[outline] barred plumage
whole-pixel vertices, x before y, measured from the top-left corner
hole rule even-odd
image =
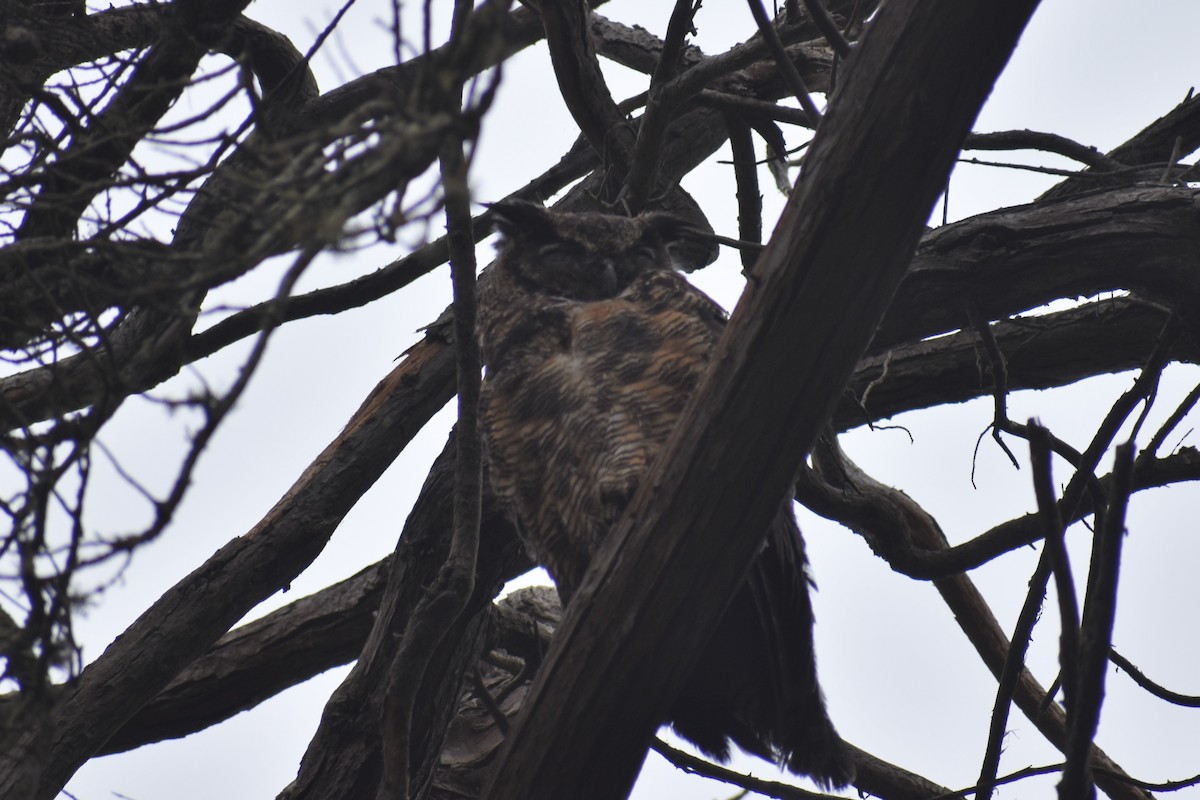
[[[667,245],[689,229],[685,221],[657,212],[633,218],[553,212],[528,203],[509,203],[493,206],[504,238],[492,281],[480,299],[480,337],[487,369],[481,409],[493,488],[534,553],[555,580],[565,605],[581,582],[591,556],[618,518],[657,456],[704,372],[724,325],[724,311],[674,270]],[[764,547],[669,716],[676,731],[713,757],[727,759],[730,742],[828,785],[842,786],[853,777],[852,760],[827,716],[817,681],[812,648],[812,615],[803,543],[788,504],[778,515]]]

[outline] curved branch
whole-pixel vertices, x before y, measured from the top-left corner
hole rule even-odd
[[[963,146],[963,150],[1006,150],[1031,149],[1054,153],[1067,157],[1094,168],[1100,172],[1109,172],[1127,169],[1125,165],[1091,147],[1083,145],[1058,134],[1027,130],[1015,130],[985,133],[972,133],[967,136]]]
[[[825,452],[830,456],[814,470],[802,470],[796,485],[796,499],[815,513],[835,521],[863,536],[872,550],[898,572],[912,578],[937,581],[968,572],[1008,552],[1039,542],[1044,533],[1034,512],[1000,524],[966,542],[952,546],[946,543],[933,548],[919,546],[919,541],[942,541],[945,537],[936,521],[905,493],[874,480],[838,449],[814,450],[814,458]],[[1132,474],[1135,491],[1200,480],[1200,450],[1184,448],[1168,457],[1139,461]],[[1085,494],[1076,505],[1060,499],[1057,507],[1068,525],[1094,513],[1090,495]],[[1097,480],[1106,492],[1112,479],[1106,475]]]
[[[813,510],[827,516],[832,504],[842,504],[835,518],[867,537],[868,542],[892,564],[899,553],[923,566],[954,551],[964,552],[965,544],[952,549],[935,520],[904,493],[874,481],[836,451],[836,442],[824,439],[826,453],[835,454],[844,463],[821,464],[821,475],[846,481],[844,486],[826,484],[828,491],[812,493],[812,474],[800,480],[797,497]],[[945,571],[932,581],[979,656],[998,681],[1002,678],[1011,645],[981,593],[966,574]],[[1047,700],[1047,692],[1026,668],[1017,677],[1013,700],[1036,728],[1060,750],[1066,747],[1067,719],[1061,707]],[[1091,749],[1092,764],[1098,769],[1097,781],[1111,797],[1146,800],[1149,796],[1129,784],[1124,773],[1094,744]],[[1161,460],[1162,471],[1151,469],[1140,475],[1135,467],[1134,485],[1147,488],[1167,473],[1200,478],[1200,452],[1192,450]],[[1021,523],[1035,539],[1041,534],[1037,514],[1028,514]],[[1081,510],[1060,504],[1059,512],[1065,515]],[[937,574],[932,570],[924,574],[900,570],[916,578]],[[881,547],[893,548],[882,554]]]
[[[1155,696],[1175,705],[1191,708],[1200,708],[1200,696],[1182,694],[1169,689],[1147,677],[1144,672],[1114,649],[1110,649],[1108,656],[1109,660],[1116,666],[1125,671],[1136,684]]]
[[[617,189],[626,177],[631,165],[635,138],[632,125],[613,99],[601,70],[589,22],[589,13],[585,0],[541,0],[540,11],[556,79],[563,99],[585,138],[610,175],[605,182],[604,196],[610,201],[616,201]],[[630,202],[632,213],[641,209],[638,203]]]
[[[233,540],[151,606],[94,662],[88,666],[42,727],[25,732],[0,759],[0,795],[14,795],[35,767],[28,754],[47,735],[52,743],[41,760],[40,797],[52,797],[74,771],[147,702],[261,600],[285,586],[317,556],[343,516],[378,477],[417,430],[448,400],[453,384],[453,360],[445,347],[419,346],[376,389],[348,425],[263,520],[246,535]],[[429,383],[445,386],[445,394],[428,392]]]

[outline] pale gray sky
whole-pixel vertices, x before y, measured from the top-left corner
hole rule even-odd
[[[175,525],[134,563],[79,627],[89,661],[155,598],[231,538],[256,523],[337,432],[373,386],[449,299],[448,272],[444,267],[398,295],[352,312],[291,323],[275,335],[261,372],[203,460]],[[820,591],[816,595],[819,664],[832,715],[847,740],[954,789],[975,782],[985,741],[995,685],[932,588],[892,573],[855,535],[805,514],[801,518]],[[976,130],[1031,129],[1059,133],[1106,151],[1179,103],[1200,75],[1195,36],[1200,27],[1200,4],[1192,0],[1045,0],[983,113]],[[347,671],[338,668],[206,732],[88,763],[68,787],[80,800],[196,800],[274,797],[294,776],[325,699]],[[975,440],[991,418],[989,400],[897,419],[910,431],[855,432],[846,437],[847,450],[875,477],[903,488],[935,515],[952,541],[961,541],[1034,506],[1026,469],[1016,473],[993,444],[981,447],[974,489],[969,481]],[[1130,517],[1115,643],[1152,675],[1180,691],[1200,693],[1195,667],[1200,634],[1193,610],[1200,596],[1191,574],[1200,557],[1194,519],[1200,492],[1192,488],[1135,499]],[[478,201],[496,200],[555,162],[578,133],[557,93],[544,47],[534,47],[514,58],[480,144],[471,184]],[[344,522],[327,549],[286,595],[277,595],[255,612],[257,616],[336,581],[387,554],[452,419],[447,409],[412,444]],[[1180,711],[1134,690],[1124,676],[1112,677],[1098,741],[1118,762],[1140,778],[1165,781],[1199,771],[1200,713]],[[183,421],[140,399],[130,400],[102,437],[130,470],[149,483],[172,470],[185,443]],[[384,2],[360,0],[313,64],[323,91],[392,61]],[[1116,375],[1053,393],[1022,393],[1011,401],[1014,420],[1036,415],[1078,445],[1131,378]],[[1026,172],[960,165],[952,179],[951,219],[1030,200],[1053,179]],[[257,0],[247,14],[286,33],[304,51],[341,3],[322,0]],[[1006,629],[1011,629],[1036,553],[1017,552],[972,574]],[[734,789],[684,775],[651,753],[635,798],[724,798]],[[744,3],[708,0],[697,15],[700,45],[710,54],[750,35],[754,26]],[[736,218],[729,167],[710,162],[685,182],[719,228]],[[92,521],[113,531],[128,530],[138,502],[114,477],[97,474]],[[335,283],[385,264],[405,249],[380,246],[323,260],[303,285]],[[1001,772],[1057,761],[1056,753],[1015,710]],[[611,0],[602,13],[661,32],[673,3],[668,0]],[[227,382],[244,349],[207,360],[154,394],[179,395],[201,375],[217,385]],[[728,254],[696,280],[722,302],[732,306],[740,289],[737,258]],[[1056,672],[1057,630],[1049,613],[1036,632],[1030,662],[1046,685]],[[1164,382],[1159,408],[1168,410],[1199,376],[1200,370],[1176,368]],[[211,302],[234,304],[280,278],[280,271],[222,289]],[[615,66],[609,72],[616,96],[643,90],[646,79]],[[1052,797],[1054,778],[1000,790],[1000,797]],[[763,777],[778,771],[760,760],[739,757],[733,766]],[[763,180],[769,210],[777,215],[783,200]],[[1074,527],[1069,537],[1076,548],[1086,544],[1086,532]],[[1020,154],[989,154],[998,160],[1016,160]],[[1195,788],[1174,796],[1200,799]]]

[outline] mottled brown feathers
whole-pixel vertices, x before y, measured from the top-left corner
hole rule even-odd
[[[567,215],[522,202],[493,206],[503,238],[493,280],[480,299],[480,338],[488,370],[480,402],[493,489],[538,559],[553,576],[565,605],[581,582],[591,556],[623,511],[662,447],[708,365],[725,320],[721,309],[674,270],[668,246],[690,226],[666,213],[627,218],[593,213]],[[779,513],[766,544],[670,714],[674,729],[713,757],[728,758],[729,741],[827,785],[845,785],[854,774],[848,754],[827,717],[817,681],[812,650],[812,619],[803,545],[789,505]]]

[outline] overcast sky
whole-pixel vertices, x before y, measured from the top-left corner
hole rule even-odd
[[[276,335],[257,377],[205,456],[173,528],[137,559],[79,627],[89,662],[152,601],[227,541],[251,528],[339,430],[374,385],[449,300],[448,270],[443,267],[397,295],[352,312],[291,323]],[[848,741],[954,789],[974,783],[984,747],[995,685],[932,587],[894,574],[854,534],[802,513],[815,579],[819,668],[834,720]],[[976,130],[1031,129],[1058,133],[1105,151],[1120,143],[1181,101],[1200,75],[1200,4],[1193,0],[1046,0],[977,123]],[[187,800],[272,797],[293,778],[326,698],[348,670],[331,671],[207,732],[88,763],[68,788],[80,800]],[[970,480],[975,441],[991,419],[990,400],[897,418],[907,430],[856,431],[843,438],[850,454],[879,479],[901,487],[933,513],[953,543],[1034,507],[1027,469],[1017,473],[994,445],[984,443]],[[1189,489],[1140,495],[1132,504],[1114,644],[1153,676],[1177,691],[1199,693],[1196,607],[1200,592],[1190,573],[1200,554],[1193,521],[1200,492]],[[545,48],[538,45],[510,62],[496,107],[485,124],[471,181],[479,202],[499,199],[554,163],[578,134],[555,88]],[[392,551],[397,533],[452,420],[448,408],[418,437],[342,524],[326,551],[285,595],[277,595],[255,612],[255,617],[348,576]],[[1200,711],[1185,712],[1147,697],[1118,675],[1111,678],[1098,741],[1117,762],[1142,779],[1161,781],[1200,772]],[[169,476],[186,444],[187,423],[136,397],[128,402],[102,437],[129,470],[151,485]],[[386,21],[390,2],[359,0],[313,63],[322,92],[393,61]],[[1131,377],[1108,376],[1053,393],[1022,392],[1010,402],[1013,420],[1037,415],[1061,437],[1080,445]],[[1030,200],[1054,179],[1028,172],[960,164],[952,178],[950,220]],[[1028,549],[972,573],[1005,629],[1010,631],[1038,553]],[[341,3],[321,0],[258,0],[247,15],[287,34],[305,51]],[[729,166],[710,162],[684,182],[724,235],[736,236],[733,187]],[[698,45],[713,54],[753,33],[745,3],[709,0],[697,14]],[[651,753],[634,797],[732,797],[734,789],[683,775]],[[301,289],[339,282],[373,270],[406,252],[401,244],[325,258],[304,278]],[[133,529],[139,501],[113,475],[96,474],[92,523],[109,532]],[[1013,711],[1001,773],[1059,759],[1018,712]],[[201,363],[153,394],[175,397],[200,378],[222,386],[247,350],[244,345]],[[661,33],[673,3],[667,0],[611,0],[602,13]],[[730,307],[741,290],[737,257],[728,253],[695,280]],[[1036,632],[1030,662],[1043,685],[1056,673],[1057,631],[1049,613]],[[221,290],[209,307],[260,297],[282,274],[278,267]],[[1157,420],[1200,378],[1200,369],[1173,368],[1164,382]],[[607,72],[618,98],[645,89],[645,78],[615,66]],[[1053,778],[1000,790],[1002,797],[1052,797]],[[762,761],[743,757],[734,767],[772,778],[778,771]],[[1075,526],[1076,564],[1086,563],[1086,531]],[[777,215],[783,199],[763,180],[768,211]],[[984,158],[1014,162],[1021,154],[981,154]],[[1200,799],[1194,788],[1174,796]],[[1039,163],[1071,166],[1044,156]],[[806,138],[789,130],[791,144]]]

